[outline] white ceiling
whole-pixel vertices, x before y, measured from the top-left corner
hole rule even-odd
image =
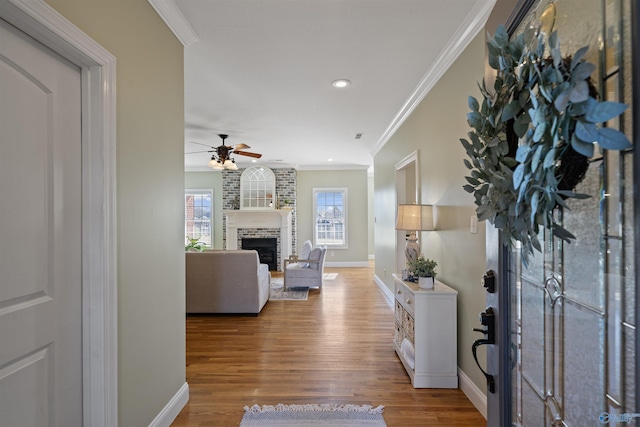
[[[274,167],[296,167],[300,169],[367,168],[372,164],[372,157],[464,48],[483,26],[496,0],[148,0],[185,45],[185,153],[207,150],[203,145],[220,146],[219,133],[228,134],[227,145],[243,143],[252,147],[246,150],[263,154],[258,163]],[[210,154],[184,154],[186,170],[206,170]],[[350,79],[352,85],[340,90],[332,87],[330,82],[340,78]],[[236,161],[241,167],[249,165],[250,158],[235,154]],[[362,133],[362,139],[355,139],[356,133]]]

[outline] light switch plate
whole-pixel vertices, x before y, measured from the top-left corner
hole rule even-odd
[[[478,224],[477,217],[476,215],[472,215],[470,218],[470,233],[473,234],[477,234],[477,226]]]

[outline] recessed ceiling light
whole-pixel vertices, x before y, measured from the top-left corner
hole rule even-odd
[[[256,163],[258,161],[256,159],[252,159],[251,161],[252,163]]]
[[[332,82],[332,86],[336,88],[344,88],[350,85],[351,83],[349,80],[345,79],[339,79]]]
[[[327,160],[330,162],[331,162],[334,160],[331,158]]]

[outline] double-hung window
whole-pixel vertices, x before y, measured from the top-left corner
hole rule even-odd
[[[314,239],[315,245],[331,247],[332,248],[347,248],[347,188],[314,188],[313,193],[314,231]]]
[[[185,190],[185,236],[191,238],[195,238],[202,242],[207,246],[212,246],[213,237],[212,226],[212,190]]]

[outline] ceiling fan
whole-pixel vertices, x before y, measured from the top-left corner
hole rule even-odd
[[[220,170],[224,169],[237,170],[238,168],[233,158],[231,158],[231,153],[254,158],[261,158],[262,154],[244,151],[243,150],[251,147],[245,144],[241,143],[233,146],[225,145],[225,141],[228,135],[224,134],[217,135],[222,139],[222,145],[215,147],[211,147],[212,150],[203,151],[188,153],[186,154],[190,154],[206,152],[213,153],[209,162],[208,165],[214,169]],[[192,141],[194,144],[205,145],[203,144]]]

